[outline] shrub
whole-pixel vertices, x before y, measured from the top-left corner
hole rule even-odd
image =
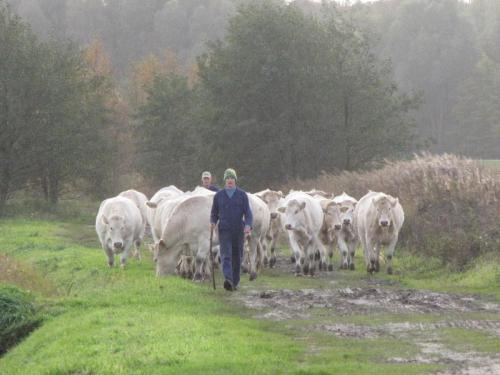
[[[405,212],[405,222],[400,235],[400,244],[412,252],[439,258],[445,264],[457,270],[463,270],[471,259],[485,253],[500,250],[500,170],[485,166],[477,161],[449,154],[439,155],[422,154],[409,161],[387,162],[382,168],[366,172],[346,172],[336,175],[323,175],[315,180],[291,182],[288,186],[303,189],[315,188],[340,194],[344,191],[358,199],[371,190],[384,192],[399,198]]]
[[[0,285],[0,354],[4,353],[11,347],[17,343],[28,334],[40,325],[42,319],[37,315],[37,310],[30,296],[26,293],[12,286]]]

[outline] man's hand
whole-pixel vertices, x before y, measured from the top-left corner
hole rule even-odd
[[[251,233],[251,227],[249,226],[245,226],[244,231],[245,235],[250,235]]]

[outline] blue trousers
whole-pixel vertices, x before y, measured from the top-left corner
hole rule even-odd
[[[243,257],[244,233],[243,228],[240,230],[219,230],[220,253],[221,255],[222,271],[225,278],[231,281],[234,287],[238,286],[240,279],[240,274],[241,264]]]

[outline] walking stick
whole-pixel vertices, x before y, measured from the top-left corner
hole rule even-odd
[[[215,263],[213,254],[212,249],[213,232],[214,228],[212,227],[211,226],[210,233],[210,240],[209,244],[211,263],[212,263],[211,267],[212,279],[213,283],[213,287],[214,291],[216,289],[215,280]]]

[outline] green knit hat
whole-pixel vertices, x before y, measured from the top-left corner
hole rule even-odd
[[[231,179],[237,180],[237,175],[234,169],[230,168],[229,168],[225,170],[223,180],[224,178],[224,181],[228,179],[229,178],[233,178]]]

